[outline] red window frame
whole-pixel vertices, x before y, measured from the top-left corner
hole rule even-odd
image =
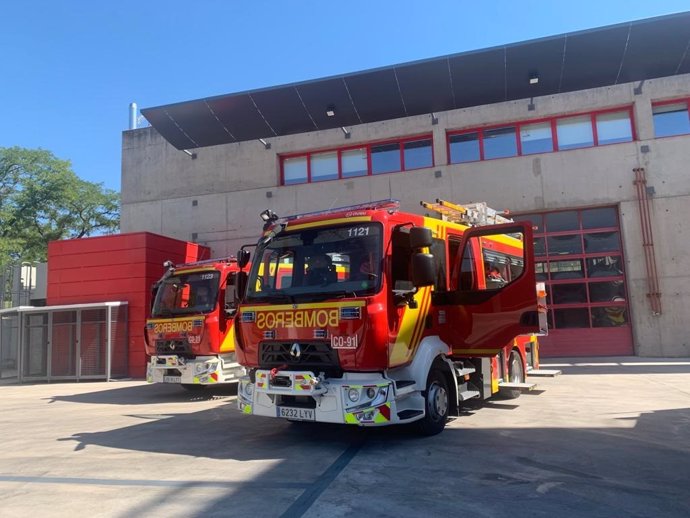
[[[365,149],[367,160],[367,170],[366,175],[360,176],[376,176],[386,174],[393,174],[408,171],[430,168],[435,166],[435,158],[432,133],[425,133],[423,134],[400,138],[369,142],[334,148],[330,148],[296,153],[292,153],[280,155],[280,186],[293,185],[298,185],[310,183],[318,183],[343,179],[342,162],[342,153],[354,149]],[[400,170],[374,174],[372,171],[372,157],[371,148],[390,144],[398,144],[400,155]],[[311,156],[331,152],[336,152],[337,156],[338,177],[333,179],[313,181],[311,175]],[[430,140],[432,165],[419,168],[407,168],[405,164],[405,151],[404,144],[410,142],[415,142],[422,140]],[[296,158],[305,157],[307,164],[307,176],[305,181],[296,182],[285,184],[284,163],[286,159]],[[358,176],[352,176],[344,179],[354,178],[358,178]]]
[[[446,131],[446,148],[448,165],[454,165],[489,160],[496,160],[506,158],[513,158],[517,156],[529,156],[544,153],[560,152],[569,150],[560,150],[558,145],[557,124],[559,120],[589,115],[592,127],[593,145],[576,149],[584,149],[590,147],[597,147],[618,144],[618,142],[606,144],[600,144],[598,138],[597,123],[597,117],[602,114],[621,112],[628,112],[631,126],[632,142],[637,140],[636,126],[632,104],[607,109],[569,114],[536,119],[523,120],[457,130]],[[484,150],[484,132],[495,129],[510,127],[515,128],[516,148],[518,154],[508,157],[486,158]],[[552,151],[546,151],[538,153],[523,154],[520,136],[522,127],[546,122],[550,123],[552,142]],[[457,135],[468,134],[471,133],[478,133],[480,160],[456,162],[451,162],[451,137]]]

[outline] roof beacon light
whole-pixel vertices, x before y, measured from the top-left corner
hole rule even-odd
[[[277,220],[279,219],[277,215],[271,210],[267,209],[260,213],[260,215],[261,219],[266,223],[272,222]]]

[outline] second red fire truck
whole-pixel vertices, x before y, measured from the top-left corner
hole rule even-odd
[[[147,320],[145,332],[146,353],[150,358],[147,368],[147,382],[152,383],[174,383],[190,390],[200,389],[219,383],[236,382],[244,371],[235,358],[235,335],[233,326],[236,274],[239,269],[235,258],[210,260],[182,265],[177,267],[169,261],[165,263],[166,271],[162,278],[156,283],[151,318]]]
[[[236,318],[237,359],[248,371],[240,381],[238,403],[242,413],[298,420],[374,426],[414,422],[425,435],[440,433],[449,415],[456,414],[464,401],[499,394],[514,397],[532,385],[525,383],[526,370],[538,366],[538,349],[535,334],[545,330],[544,292],[536,290],[531,226],[510,221],[482,204],[461,206],[439,200],[422,205],[441,216],[433,218],[400,211],[398,203],[390,200],[280,219],[270,211],[263,211],[264,233],[257,246],[249,273],[237,274],[244,297]],[[239,259],[240,267],[249,260],[249,253],[241,249]]]

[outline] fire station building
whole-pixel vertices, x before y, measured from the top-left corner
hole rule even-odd
[[[214,256],[234,254],[241,244],[255,243],[262,227],[258,212],[268,208],[283,216],[390,198],[399,199],[403,210],[424,213],[419,200],[433,201],[439,198],[462,204],[481,201],[496,209],[510,209],[513,218],[534,223],[537,276],[547,283],[550,335],[542,340],[542,356],[601,355],[690,356],[688,325],[690,296],[690,13],[683,13],[320,79],[141,110],[152,126],[123,132],[122,232],[148,231],[209,246]]]

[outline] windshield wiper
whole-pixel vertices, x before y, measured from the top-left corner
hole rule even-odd
[[[333,298],[358,297],[357,293],[353,290],[335,290],[337,291],[318,292],[320,293],[309,294],[310,300],[324,300],[329,298]]]
[[[248,299],[251,300],[265,302],[288,302],[294,304],[295,300],[294,296],[286,293],[257,293]]]

